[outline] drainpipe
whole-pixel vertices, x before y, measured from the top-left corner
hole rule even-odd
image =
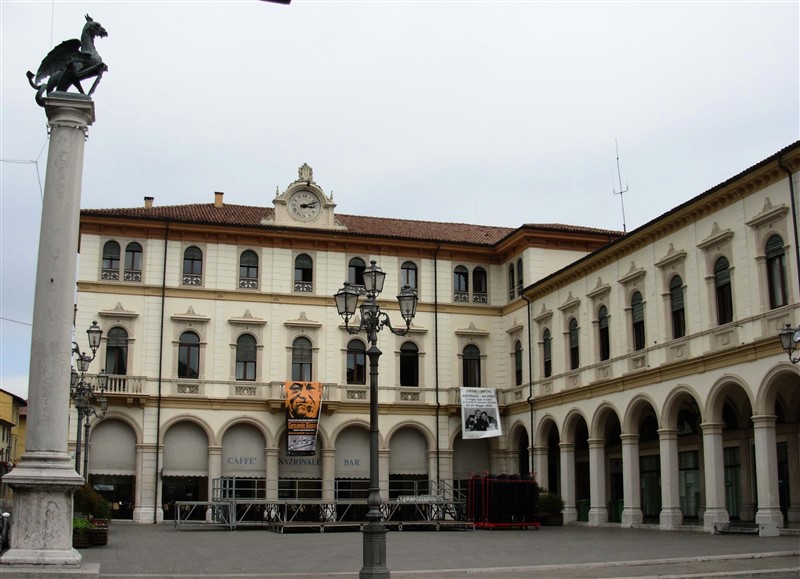
[[[435,453],[436,459],[436,475],[437,487],[441,486],[440,467],[440,420],[439,422],[441,404],[439,397],[439,353],[438,330],[438,255],[440,248],[440,244],[437,244],[434,254],[434,349],[435,371],[435,387],[436,409],[435,417],[436,423],[436,449]]]
[[[155,458],[155,469],[154,473],[155,479],[154,506],[153,523],[157,524],[157,511],[160,507],[158,497],[160,480],[160,463],[158,451],[160,444],[160,433],[162,398],[162,378],[164,349],[165,305],[166,281],[168,237],[170,222],[167,220],[165,228],[161,296],[161,313],[160,336],[158,383],[157,408]]]
[[[789,181],[791,208],[795,241],[796,270],[798,278],[798,288],[800,288],[800,232],[798,232],[798,214],[795,199],[795,195],[793,179],[793,174],[791,170],[783,164],[782,160],[779,156],[778,163],[779,167],[787,173]]]
[[[533,387],[532,345],[531,330],[531,310],[532,302],[524,294],[521,296],[526,302],[527,328],[528,350],[529,376],[529,395],[527,399],[529,406],[530,433],[529,444],[529,448],[533,450],[535,437],[534,426]],[[532,450],[529,453],[529,469],[531,474],[534,475],[533,455]]]

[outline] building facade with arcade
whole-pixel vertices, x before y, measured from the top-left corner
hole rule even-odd
[[[117,516],[145,523],[174,518],[176,501],[210,501],[226,484],[249,489],[262,499],[301,498],[328,504],[365,494],[369,475],[369,373],[364,336],[348,334],[332,298],[345,280],[357,287],[372,260],[387,273],[380,307],[401,324],[395,295],[407,284],[417,291],[420,303],[407,336],[379,335],[380,485],[383,497],[465,491],[468,477],[477,473],[533,474],[542,486],[563,494],[566,522],[711,526],[725,520],[758,521],[772,530],[800,520],[799,373],[781,350],[777,331],[800,318],[795,210],[800,147],[797,143],[630,233],[559,224],[526,224],[510,228],[340,214],[307,165],[268,207],[231,205],[217,192],[212,203],[159,206],[149,197],[140,208],[82,210],[76,330],[98,321],[104,332],[97,355],[108,376],[109,411],[90,428],[89,481],[114,503]],[[323,391],[315,454],[298,457],[287,452],[284,382],[294,380],[321,382]],[[460,387],[497,389],[499,436],[474,440],[463,437]]]

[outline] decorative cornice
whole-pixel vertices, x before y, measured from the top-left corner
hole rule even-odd
[[[751,227],[758,227],[764,224],[783,217],[788,211],[788,207],[784,204],[773,206],[769,197],[767,197],[761,212],[745,223]]]
[[[322,322],[313,321],[309,320],[306,315],[305,311],[302,311],[299,318],[295,320],[288,320],[284,322],[284,326],[289,327],[299,327],[318,328],[322,326]]]
[[[708,237],[707,237],[696,246],[699,248],[705,250],[714,245],[726,242],[733,237],[734,233],[730,228],[722,230],[716,221],[712,224],[712,230]]]
[[[266,320],[259,318],[253,317],[249,309],[246,309],[244,315],[238,318],[229,318],[229,324],[246,325],[258,325],[262,326],[267,324]]]
[[[490,332],[489,331],[476,328],[473,322],[470,322],[469,327],[465,329],[456,329],[454,334],[461,336],[489,336]]]
[[[661,269],[665,268],[680,261],[684,261],[687,255],[685,250],[676,251],[672,243],[670,243],[666,255],[654,264]]]
[[[169,318],[176,321],[206,323],[210,321],[210,317],[198,314],[194,310],[192,306],[189,306],[186,313],[180,314],[174,314]]]
[[[117,302],[115,308],[111,310],[102,310],[98,312],[98,315],[102,317],[132,318],[136,318],[140,315],[136,312],[125,310],[122,305],[121,302]]]
[[[634,261],[632,261],[629,271],[618,280],[618,283],[625,285],[628,285],[637,281],[644,277],[646,275],[646,271],[643,267],[637,268]]]

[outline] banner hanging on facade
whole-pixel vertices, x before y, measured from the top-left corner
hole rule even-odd
[[[314,455],[316,451],[316,442],[322,395],[322,384],[317,382],[286,381],[285,386],[285,402],[287,425],[287,455]]]
[[[480,439],[501,436],[502,432],[499,417],[499,410],[497,401],[496,388],[482,388],[460,387],[462,414],[462,439]]]

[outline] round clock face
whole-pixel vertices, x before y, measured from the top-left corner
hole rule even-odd
[[[321,204],[320,200],[315,194],[308,191],[299,191],[292,194],[288,202],[288,209],[290,214],[296,219],[302,221],[310,221],[316,218],[319,214],[321,210]]]

